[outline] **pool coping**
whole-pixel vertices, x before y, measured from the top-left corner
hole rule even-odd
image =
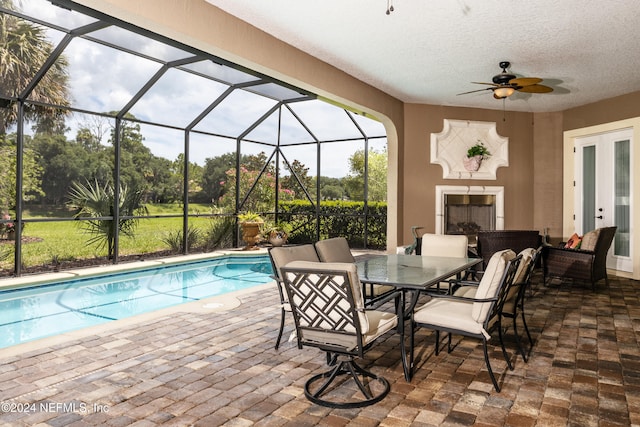
[[[224,256],[232,256],[237,257],[263,255],[267,254],[267,249],[263,248],[257,250],[247,251],[240,249],[230,249],[211,252],[167,257],[149,260],[129,262],[121,264],[107,264],[99,266],[86,267],[56,272],[41,273],[16,277],[4,278],[0,279],[0,291],[36,285],[48,284],[53,282],[77,279],[101,275],[107,273],[134,271],[157,267],[166,266],[187,262],[200,261],[204,261],[217,258]]]

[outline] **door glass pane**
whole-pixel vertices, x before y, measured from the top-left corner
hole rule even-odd
[[[587,146],[583,148],[583,204],[582,208],[583,228],[582,233],[595,229],[595,182],[596,184],[595,163],[596,158],[595,151],[595,146]]]
[[[630,243],[629,239],[630,233],[630,145],[629,140],[615,141],[615,163],[614,167],[615,191],[615,205],[614,209],[615,215],[615,223],[618,227],[614,243],[614,254],[618,256],[630,256]]]

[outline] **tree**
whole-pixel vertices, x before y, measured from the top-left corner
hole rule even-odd
[[[53,51],[53,45],[47,40],[44,28],[9,14],[1,14],[0,19],[0,75],[0,95],[8,97],[18,97]],[[67,71],[68,64],[65,58],[60,56],[29,95],[30,100],[61,106],[69,106],[68,76]],[[37,132],[59,132],[64,129],[64,120],[67,110],[29,104],[25,105],[25,115],[27,119],[36,123],[34,127]],[[11,125],[17,122],[17,107],[14,105],[9,108],[0,108],[0,134],[4,134]],[[0,5],[11,10],[16,10],[13,0],[0,0]]]
[[[319,179],[320,183],[320,194],[322,200],[343,200],[346,196],[346,191],[343,185],[343,179],[339,178],[329,177],[322,177],[322,175]]]
[[[9,135],[0,134],[0,171],[2,171],[2,177],[0,180],[0,213],[15,209],[16,200],[16,147],[15,134]],[[23,200],[28,201],[44,194],[41,188],[43,170],[38,161],[38,157],[34,150],[26,148],[23,152],[23,175],[22,179],[23,195]]]
[[[240,198],[240,203],[244,203],[240,208],[244,211],[265,212],[272,211],[275,207],[275,168],[273,164],[269,164],[262,175],[261,173],[267,161],[266,153],[262,152],[256,155],[246,155],[242,156],[240,169],[239,173],[240,177],[240,190],[238,194]],[[226,171],[226,180],[222,181],[224,188],[224,194],[219,201],[219,206],[229,207],[235,210],[236,169],[232,168]]]
[[[144,138],[141,132],[140,123],[125,119],[136,118],[128,112],[120,123],[120,179],[122,183],[131,188],[139,189],[144,192],[150,187],[147,178],[153,174],[150,168],[150,161],[153,156],[149,148],[143,144]],[[108,150],[110,158],[113,159],[114,150],[116,139],[116,131],[115,126],[111,129],[109,141],[112,146]],[[110,114],[115,116],[117,112],[110,112]]]
[[[85,185],[74,181],[69,194],[69,205],[76,210],[75,218],[90,217],[79,224],[86,233],[93,235],[86,243],[97,245],[99,249],[107,246],[108,259],[113,258],[115,245],[115,231],[113,219],[100,219],[106,217],[112,217],[115,212],[114,206],[115,194],[114,187],[111,182],[101,185],[95,180],[93,184],[87,181]],[[121,184],[119,194],[119,215],[122,217],[148,215],[148,210],[143,206],[142,201],[143,192]],[[118,224],[119,233],[132,237],[135,229],[138,224],[138,218],[120,218]]]
[[[202,185],[204,172],[202,167],[193,162],[189,162],[188,172],[189,176],[188,194],[190,201],[194,199],[199,200],[198,196],[202,194],[203,189]],[[171,180],[172,184],[178,183],[179,185],[178,191],[175,195],[173,201],[182,200],[184,176],[184,154],[180,153],[172,163],[171,172],[172,170],[172,176]]]
[[[94,173],[101,169],[96,166],[105,161],[104,154],[96,153],[90,153],[80,144],[66,139],[64,135],[36,134],[28,145],[38,153],[39,164],[42,169],[42,188],[44,195],[37,201],[55,205],[64,204],[72,182],[84,179],[99,179]],[[102,176],[99,182],[105,182]]]
[[[281,189],[286,190],[290,190],[292,193],[292,197],[296,195],[300,195],[299,198],[304,197],[302,189],[303,188],[313,196],[315,196],[315,190],[313,184],[314,180],[308,175],[309,168],[304,165],[303,163],[296,159],[291,162],[291,165],[285,165],[287,170],[290,172],[290,175],[282,176],[280,182]]]
[[[229,152],[213,158],[207,158],[203,167],[201,184],[202,190],[199,200],[203,202],[216,203],[223,197],[228,188],[225,184],[227,177],[226,172],[235,167],[236,160],[236,156],[235,152]]]
[[[81,127],[76,134],[76,142],[82,145],[85,150],[89,152],[98,152],[103,150],[104,146],[101,145],[101,141],[108,131],[109,123],[105,117],[93,115],[89,115],[83,122]]]
[[[387,179],[387,151],[378,152],[374,150],[369,150],[368,155],[368,201],[386,201]],[[345,186],[351,200],[364,200],[365,168],[365,154],[364,150],[357,150],[350,158],[350,175],[345,178]]]

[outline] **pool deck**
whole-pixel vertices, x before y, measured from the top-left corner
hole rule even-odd
[[[362,361],[391,382],[391,393],[378,404],[360,409],[339,410],[320,407],[309,402],[303,394],[304,380],[326,368],[325,355],[313,348],[298,349],[295,342],[284,342],[278,351],[274,349],[280,314],[275,284],[182,305],[70,333],[0,350],[0,426],[157,426],[281,426],[438,426],[640,426],[640,287],[635,280],[611,277],[609,289],[601,281],[595,293],[582,284],[541,286],[539,273],[535,279],[535,291],[527,303],[527,319],[535,344],[528,364],[514,356],[515,370],[507,371],[498,347],[492,351],[491,362],[503,388],[501,394],[493,390],[483,359],[479,341],[455,336],[453,353],[433,355],[433,333],[421,329],[417,335],[417,371],[412,383],[405,382],[399,356],[399,336],[388,332]],[[292,322],[287,318],[285,339],[292,330]],[[513,357],[514,345],[511,341],[507,345]]]

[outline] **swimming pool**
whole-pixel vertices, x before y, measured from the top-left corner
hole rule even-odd
[[[111,273],[100,276],[0,291],[0,349],[37,339],[124,318],[151,311],[247,288],[271,282],[271,265],[267,255],[251,256],[225,256],[212,259],[131,271]]]

